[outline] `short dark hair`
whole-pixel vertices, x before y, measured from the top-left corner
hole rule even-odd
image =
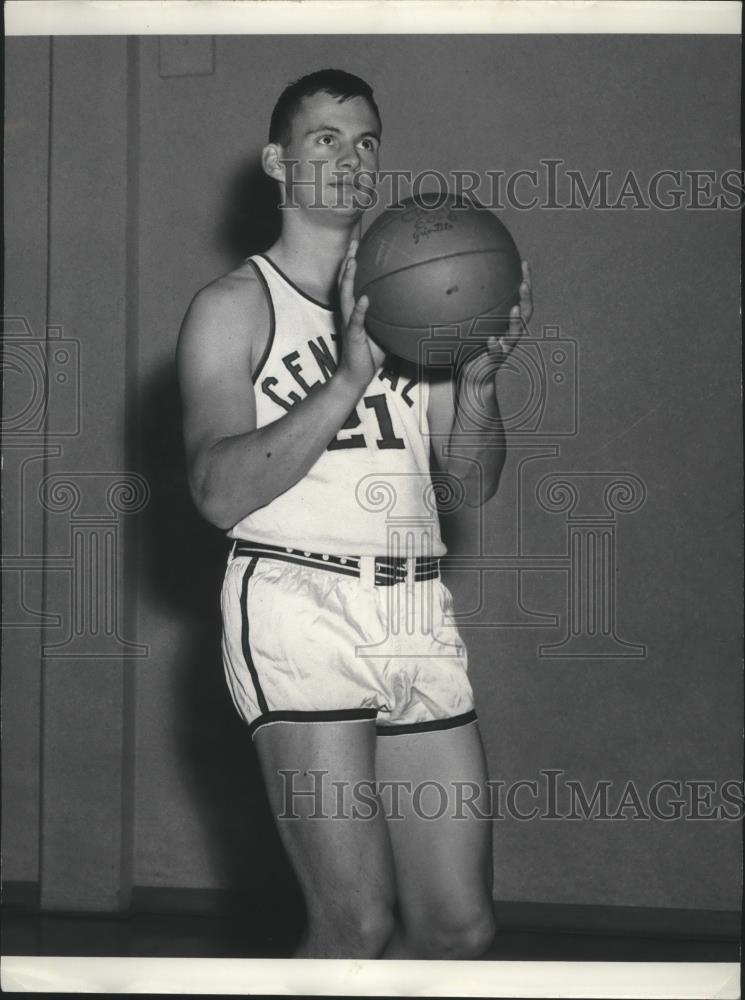
[[[374,98],[372,88],[362,79],[345,71],[333,69],[324,69],[305,75],[286,87],[278,99],[271,116],[269,134],[269,142],[287,146],[291,139],[293,119],[300,109],[302,99],[323,92],[342,101],[358,97],[364,98],[369,104],[380,122],[380,113]]]

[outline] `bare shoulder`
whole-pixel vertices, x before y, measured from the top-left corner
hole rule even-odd
[[[247,262],[236,269],[216,279],[198,291],[192,300],[186,313],[179,336],[178,351],[180,364],[187,360],[193,350],[203,357],[214,354],[225,360],[248,362],[252,371],[254,361],[260,357],[269,335],[271,322],[270,307],[263,284],[253,266]]]
[[[218,439],[251,431],[255,426],[255,399],[251,378],[270,335],[271,312],[262,283],[251,265],[247,264],[212,282],[197,293],[189,306],[180,331],[177,352],[177,367],[181,396],[185,444],[190,467],[198,463],[200,454]]]

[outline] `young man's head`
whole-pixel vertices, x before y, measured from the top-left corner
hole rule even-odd
[[[307,208],[330,208],[343,215],[360,212],[360,187],[364,179],[368,192],[378,167],[378,151],[381,129],[380,115],[370,86],[358,77],[343,71],[328,69],[309,74],[287,87],[278,100],[271,117],[269,143],[264,149],[262,158],[265,171],[285,188],[285,203]]]
[[[320,93],[328,94],[339,102],[343,102],[359,98],[367,102],[377,119],[379,136],[381,128],[380,113],[374,98],[372,88],[362,79],[345,71],[332,69],[324,69],[304,76],[286,87],[278,99],[271,116],[269,131],[269,142],[286,147],[291,142],[294,119],[302,109],[304,100]]]

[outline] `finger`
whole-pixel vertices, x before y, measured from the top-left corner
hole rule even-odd
[[[520,287],[519,292],[519,311],[525,323],[532,317],[533,307],[532,291],[530,286],[527,282],[523,282]]]
[[[532,289],[532,276],[530,266],[528,260],[522,260],[521,263],[523,281],[526,282]]]
[[[354,279],[356,267],[356,260],[353,258],[348,258],[345,263],[341,277],[340,288],[340,301],[342,312],[346,322],[349,322],[354,305]]]
[[[338,283],[340,287],[345,274],[349,260],[355,258],[358,245],[358,240],[352,239],[342,260],[338,274]]]
[[[509,350],[509,346],[505,343],[505,338],[493,335],[488,337],[487,345],[488,353],[490,357],[498,366],[502,364]]]
[[[356,239],[352,239],[347,249],[344,260],[344,266],[348,265],[349,261],[356,259],[356,253],[358,246],[358,242]]]
[[[357,301],[352,309],[347,328],[347,335],[353,337],[366,336],[364,328],[364,319],[370,301],[366,295],[362,295]]]
[[[522,314],[520,305],[516,305],[511,308],[510,312],[509,327],[508,331],[509,335],[509,339],[513,342],[517,339],[522,331]]]

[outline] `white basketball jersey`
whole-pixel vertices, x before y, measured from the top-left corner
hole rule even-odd
[[[415,365],[387,358],[342,428],[304,477],[289,489],[238,522],[229,533],[230,537],[320,553],[339,555],[367,555],[436,556],[445,555],[429,468],[429,446],[427,438],[427,380],[419,380]],[[267,257],[258,254],[250,259],[262,280],[270,305],[271,327],[266,350],[253,377],[258,428],[274,422],[331,378],[337,364],[340,333],[336,312],[300,291]]]

